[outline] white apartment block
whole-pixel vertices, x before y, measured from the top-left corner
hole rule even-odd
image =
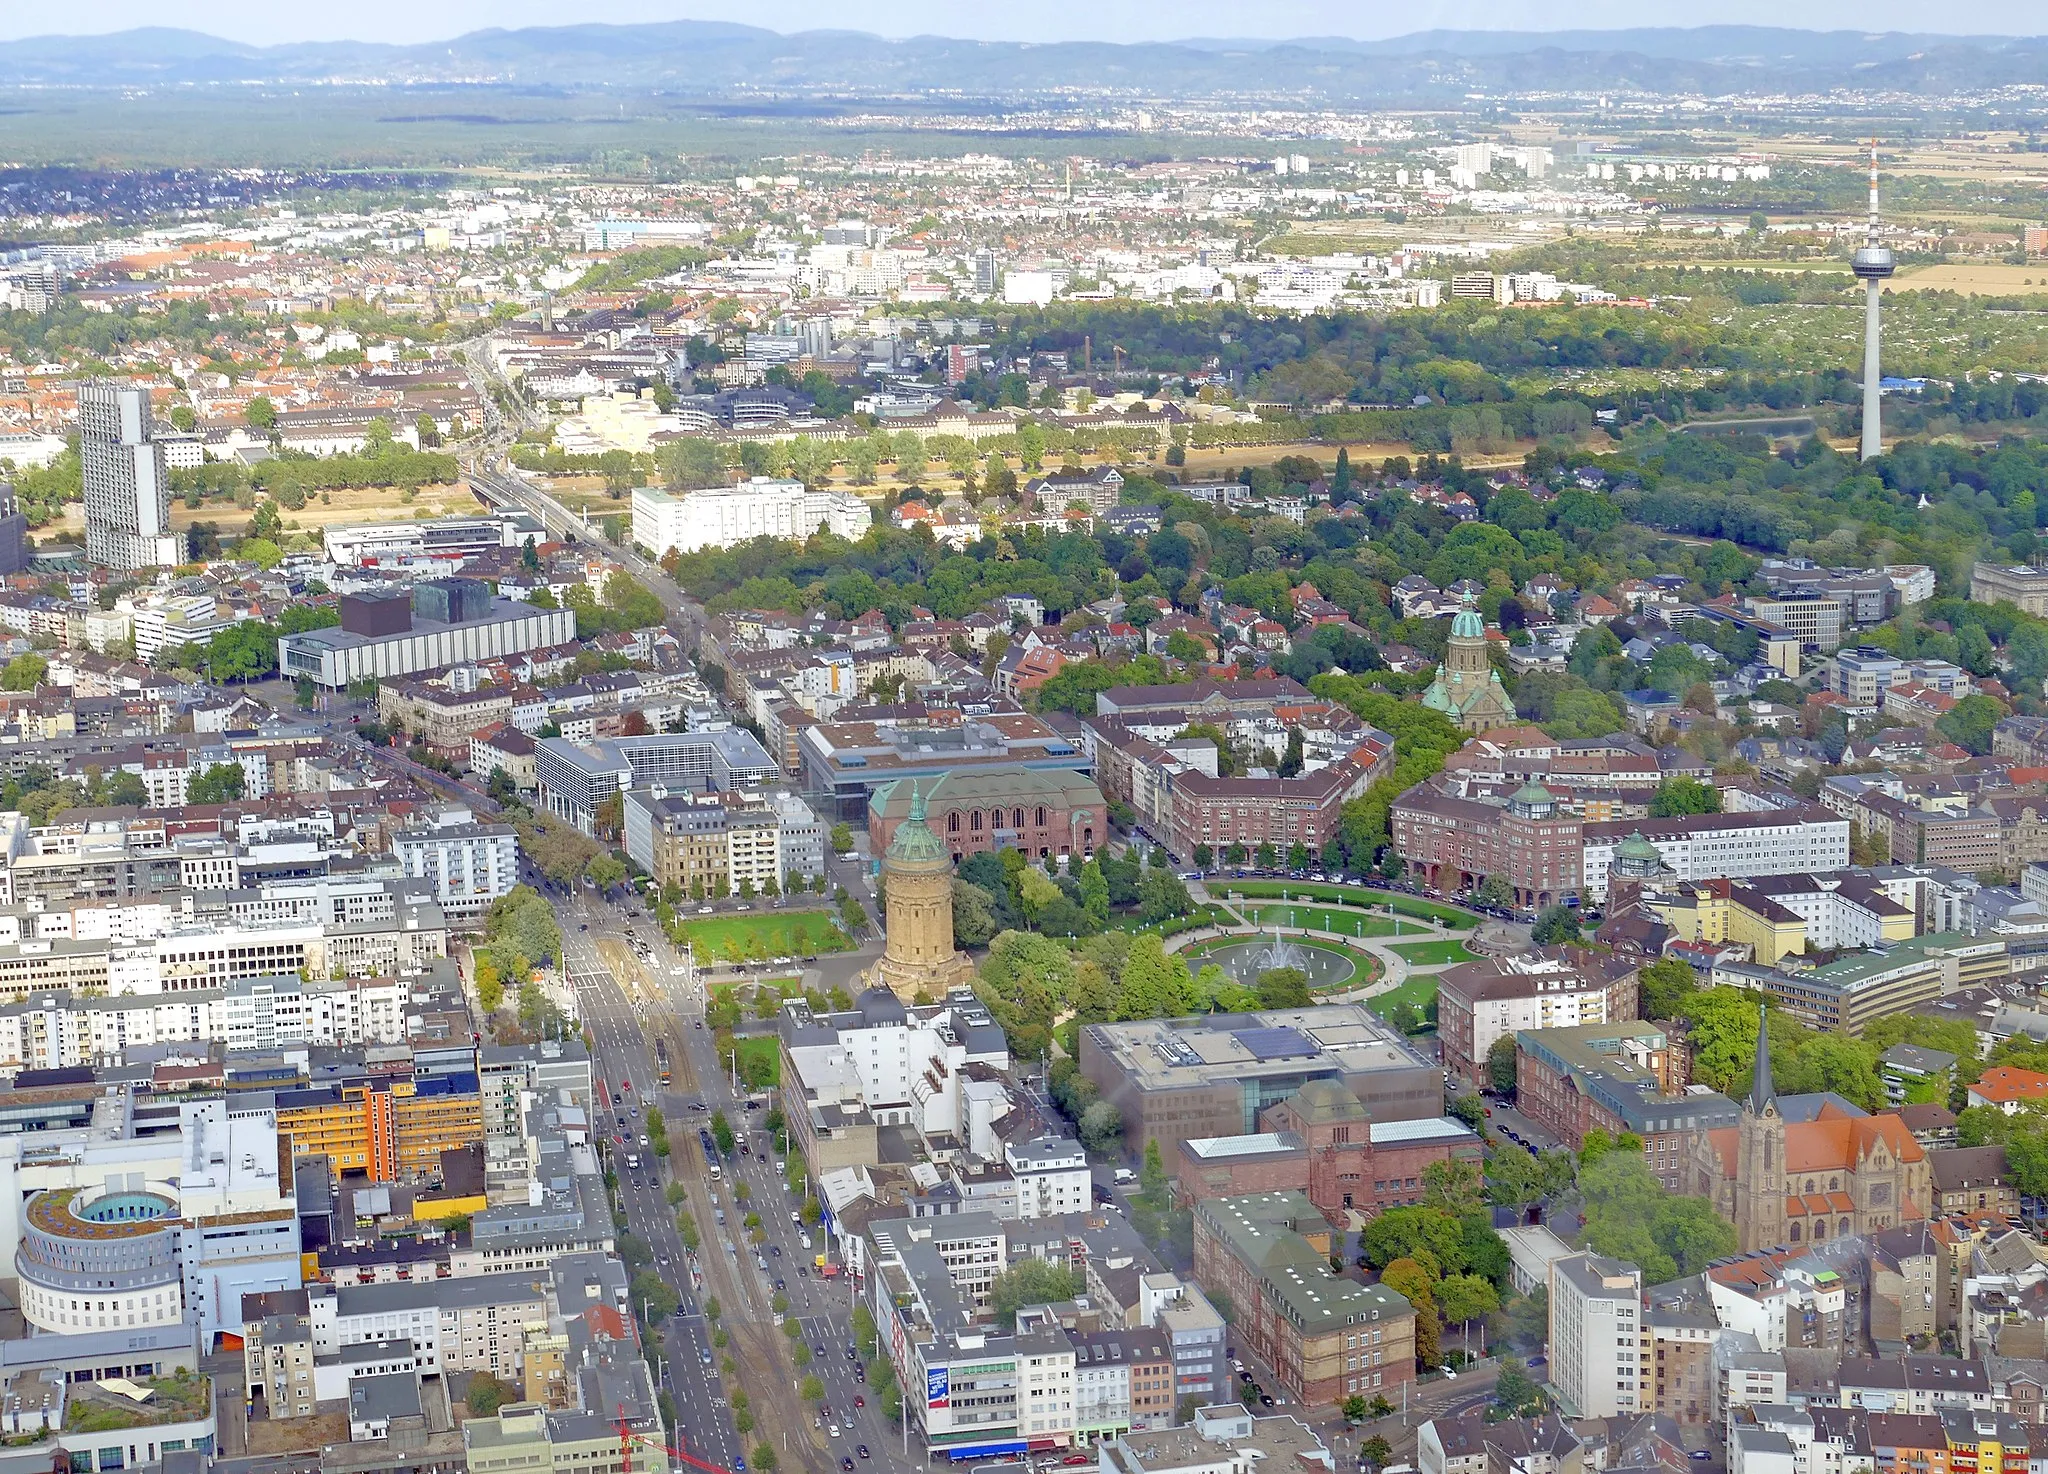
[[[314,1045],[353,1046],[404,1042],[411,988],[404,980],[384,979],[301,982],[295,975],[237,981],[225,988],[151,996],[83,997],[46,993],[0,1007],[0,1068],[49,1069],[120,1065],[130,1048],[221,1040],[231,1051]]]
[[[1070,1440],[1075,1426],[1075,1392],[1076,1356],[1071,1343],[1056,1322],[1039,1334],[1019,1334],[1016,1342],[1018,1435],[1028,1441],[1051,1439]]]
[[[332,1356],[343,1347],[409,1336],[423,1375],[482,1369],[508,1381],[520,1381],[525,1326],[547,1324],[549,1292],[543,1275],[516,1273],[341,1287],[308,1285],[309,1311],[316,1356]]]
[[[1586,826],[1583,871],[1586,896],[1595,903],[1604,903],[1614,848],[1638,831],[1656,847],[1675,878],[1682,881],[1799,873],[1823,873],[1844,869],[1849,865],[1849,821],[1816,805],[1801,805],[1797,808],[1756,813],[1739,812],[1671,819],[1609,822]]]
[[[761,536],[787,541],[804,541],[823,529],[847,540],[858,540],[872,524],[872,511],[862,499],[848,492],[811,490],[800,481],[755,477],[730,487],[710,488],[673,494],[655,489],[636,489],[632,495],[632,534],[634,542],[659,558],[670,551],[693,552],[706,548],[726,548]]]
[[[1556,1391],[1572,1415],[1589,1418],[1632,1417],[1650,1409],[1653,1400],[1644,1353],[1648,1344],[1640,1269],[1633,1265],[1587,1253],[1558,1260],[1550,1267],[1550,1333],[1552,1376]]]
[[[1087,1211],[1092,1204],[1092,1182],[1085,1151],[1077,1140],[1053,1136],[1041,1136],[1025,1142],[1005,1145],[1005,1160],[1015,1180],[1020,1218],[1026,1220]]]
[[[909,1125],[926,1135],[945,1134],[957,1137],[974,1157],[993,1158],[998,1150],[993,1132],[994,1115],[978,1113],[965,1066],[975,1062],[1008,1069],[1007,1045],[978,1003],[909,1009],[885,989],[872,989],[858,997],[852,1011],[811,1016],[806,1008],[797,1027],[796,1004],[785,1005],[785,1049],[809,1098],[820,1110],[844,1103],[861,1103],[879,1125]]]
[[[392,849],[406,876],[426,880],[444,913],[452,920],[475,920],[518,885],[518,851],[516,831],[508,824],[476,824],[469,810],[460,808],[443,812],[423,827],[405,830],[392,837]]]

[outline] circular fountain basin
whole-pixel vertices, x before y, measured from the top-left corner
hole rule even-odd
[[[1344,951],[1316,943],[1304,943],[1290,938],[1264,937],[1207,949],[1200,954],[1201,964],[1216,963],[1239,986],[1253,987],[1262,973],[1278,968],[1295,967],[1304,973],[1313,992],[1344,986],[1358,973],[1357,964]]]

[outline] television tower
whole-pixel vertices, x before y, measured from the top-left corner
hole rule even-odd
[[[1880,242],[1878,232],[1879,196],[1877,150],[1873,139],[1870,154],[1869,210],[1866,243],[1853,255],[1852,270],[1865,283],[1866,299],[1863,376],[1863,404],[1860,458],[1867,461],[1882,454],[1880,366],[1881,313],[1881,284],[1895,273],[1894,254]]]

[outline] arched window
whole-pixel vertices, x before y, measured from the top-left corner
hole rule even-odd
[[[983,812],[977,809],[971,811],[969,824],[972,831],[979,832],[983,829]]]
[[[1849,1218],[1844,1217],[1839,1221],[1838,1230],[1838,1236],[1848,1236],[1851,1232],[1851,1222]]]
[[[1840,1180],[1839,1176],[1831,1176],[1829,1180],[1829,1191],[1840,1191]]]
[[[1035,811],[1035,821],[1037,826],[1042,827],[1047,823],[1047,812],[1044,806],[1038,806]]]
[[[1825,1219],[1816,1219],[1813,1228],[1813,1237],[1816,1242],[1825,1239],[1827,1231],[1827,1225]]]
[[[1794,1223],[1789,1227],[1789,1237],[1791,1242],[1799,1242],[1802,1235],[1802,1230],[1800,1224]]]
[[[954,811],[948,814],[947,825],[949,833],[958,833],[961,827],[961,817],[959,811]]]
[[[1021,807],[1013,810],[1012,823],[1013,829],[1020,830],[1024,827],[1025,819],[1024,811]]]

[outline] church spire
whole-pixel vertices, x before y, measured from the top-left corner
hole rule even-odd
[[[1760,1116],[1775,1109],[1775,1096],[1772,1079],[1768,1045],[1767,1018],[1767,1005],[1759,1004],[1759,1028],[1752,1086],[1748,1102],[1751,1113]]]

